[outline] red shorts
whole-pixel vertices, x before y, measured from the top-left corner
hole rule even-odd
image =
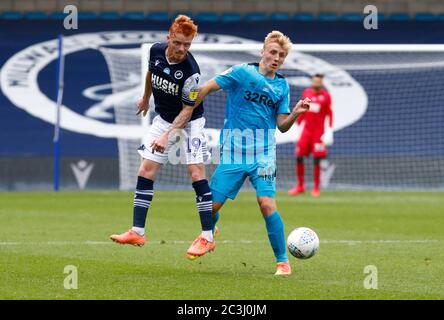
[[[295,152],[296,157],[302,157],[310,155],[311,152],[314,157],[321,157],[323,158],[327,156],[327,148],[325,144],[321,141],[321,137],[323,132],[318,133],[316,132],[311,132],[303,129],[301,136],[296,145]]]

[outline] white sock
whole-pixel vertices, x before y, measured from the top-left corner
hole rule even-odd
[[[207,230],[209,231],[202,231],[202,237],[203,237],[210,242],[213,242],[214,241],[213,236],[212,230]]]
[[[144,234],[144,228],[136,227],[133,226],[132,229],[134,231],[141,236],[145,235]]]

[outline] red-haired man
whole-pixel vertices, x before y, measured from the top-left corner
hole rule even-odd
[[[144,230],[148,210],[153,198],[153,186],[155,178],[162,165],[168,162],[170,156],[174,157],[178,148],[171,148],[177,143],[176,136],[170,134],[173,130],[182,129],[182,139],[179,143],[181,152],[186,155],[186,162],[194,190],[202,227],[202,232],[192,244],[187,252],[188,258],[193,259],[215,249],[215,242],[213,238],[211,214],[212,200],[212,194],[205,176],[204,155],[205,137],[203,133],[205,122],[203,115],[203,104],[196,107],[195,102],[197,97],[200,74],[200,69],[189,49],[194,38],[197,33],[197,27],[189,17],[180,14],[172,24],[165,43],[156,43],[151,46],[149,58],[149,69],[146,75],[144,94],[138,104],[139,111],[144,117],[148,112],[150,95],[154,96],[155,111],[159,114],[154,118],[147,136],[138,151],[143,158],[139,169],[136,189],[134,198],[133,221],[133,227],[123,234],[110,236],[113,241],[124,244],[141,245],[145,243]]]

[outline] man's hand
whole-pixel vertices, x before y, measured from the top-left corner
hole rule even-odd
[[[309,105],[311,101],[308,97],[303,100],[299,100],[297,104],[294,107],[290,114],[291,115],[285,114],[279,114],[277,118],[277,124],[278,128],[282,133],[287,132],[297,119],[300,115],[309,110]]]
[[[297,104],[295,106],[292,111],[293,114],[298,115],[308,111],[310,106],[311,99],[310,98],[306,98],[303,100],[299,100]]]
[[[152,153],[154,153],[156,151],[160,153],[164,153],[165,150],[168,143],[169,132],[165,132],[160,136],[152,141],[151,145],[150,146],[152,149]]]
[[[149,99],[142,97],[138,102],[137,107],[138,105],[138,110],[137,114],[138,116],[141,112],[142,114],[142,116],[146,116],[147,113],[149,109]]]

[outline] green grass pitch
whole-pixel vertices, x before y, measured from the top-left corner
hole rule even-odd
[[[142,248],[115,244],[109,240],[109,234],[122,232],[130,227],[132,220],[132,192],[0,193],[0,299],[288,299],[444,299],[444,195],[438,192],[325,192],[316,200],[308,195],[293,198],[283,193],[277,195],[278,207],[285,223],[286,236],[294,227],[305,226],[313,228],[321,238],[320,251],[312,259],[300,260],[290,256],[294,273],[289,277],[276,277],[274,258],[253,193],[241,192],[236,200],[227,202],[221,213],[220,231],[215,252],[194,261],[185,259],[185,253],[191,242],[200,232],[200,225],[192,191],[186,192],[157,191],[148,215],[147,230],[148,243]],[[64,289],[64,268],[68,265],[76,266],[78,271],[78,289]],[[377,267],[377,289],[365,289],[364,282],[369,275],[363,272],[368,264]]]

